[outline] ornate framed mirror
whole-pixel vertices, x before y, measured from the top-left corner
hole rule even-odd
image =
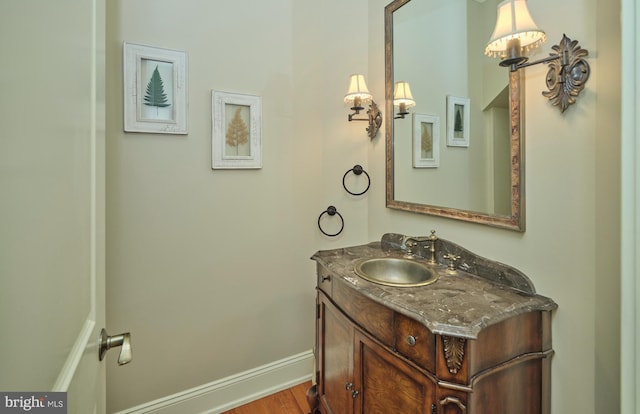
[[[523,89],[519,72],[510,72],[482,53],[495,23],[498,0],[395,0],[385,7],[386,185],[386,206],[390,208],[472,222],[518,231],[525,232],[524,191],[524,145],[522,118]],[[394,85],[401,80],[409,83],[416,105],[402,118],[394,104]]]

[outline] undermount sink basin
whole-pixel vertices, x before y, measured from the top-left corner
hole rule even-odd
[[[363,260],[357,263],[354,269],[357,275],[371,282],[389,286],[402,287],[409,287],[424,286],[433,283],[438,279],[438,275],[436,271],[424,264],[411,259],[399,258],[384,257],[380,258],[372,258]]]

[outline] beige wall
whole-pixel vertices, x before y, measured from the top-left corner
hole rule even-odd
[[[556,353],[552,366],[552,413],[619,413],[618,389],[619,317],[619,141],[619,73],[614,65],[619,59],[618,1],[613,4],[598,0],[536,0],[528,3],[535,20],[547,33],[549,39],[540,58],[566,33],[590,51],[591,78],[577,105],[562,114],[540,95],[544,87],[545,65],[526,69],[526,209],[527,231],[522,234],[454,221],[390,210],[384,207],[384,189],[377,187],[369,197],[369,239],[375,239],[387,231],[426,235],[433,227],[444,238],[460,243],[474,252],[514,266],[522,270],[533,280],[539,293],[552,297],[560,305],[553,318],[553,342]],[[370,76],[380,81],[371,83],[382,92],[384,75],[384,51],[373,46],[383,43],[382,9],[387,0],[371,0],[370,5]],[[375,182],[384,179],[384,148],[381,144],[371,146],[369,161]],[[606,55],[611,62],[603,60]]]
[[[132,331],[134,362],[118,368],[112,358],[108,365],[108,412],[124,409],[254,368],[313,348],[315,267],[309,257],[320,248],[356,244],[367,240],[367,199],[350,197],[342,188],[342,175],[357,163],[367,168],[367,139],[364,123],[346,123],[348,110],[342,104],[350,72],[367,72],[367,27],[361,16],[367,2],[277,0],[268,2],[244,0],[230,2],[147,0],[108,2],[107,83],[108,87],[107,188],[107,315],[109,332]],[[122,41],[187,51],[189,67],[189,132],[188,136],[122,133]],[[259,170],[213,171],[211,167],[211,89],[262,96],[263,168]],[[322,236],[316,226],[317,217],[332,203],[346,219],[343,235],[332,240]]]
[[[384,94],[383,8],[387,0],[328,1],[318,2],[294,0],[221,2],[153,0],[119,1],[108,2],[107,87],[107,313],[109,332],[132,331],[135,363],[116,368],[112,359],[108,365],[109,411],[116,411],[206,383],[310,349],[313,341],[314,266],[308,258],[315,250],[375,241],[387,231],[426,235],[430,229],[482,255],[516,266],[532,278],[539,292],[556,300],[560,306],[553,319],[554,344],[552,405],[553,413],[617,412],[618,292],[618,132],[616,68],[600,59],[603,54],[617,58],[616,10],[605,10],[605,0],[530,1],[531,12],[550,37],[544,53],[566,33],[590,51],[592,77],[578,104],[562,115],[539,94],[544,86],[544,66],[526,70],[526,187],[527,230],[525,234],[385,209],[384,141],[381,136],[369,143],[362,123],[347,123],[343,98],[349,73],[363,72],[381,108]],[[189,136],[122,133],[121,45],[125,41],[188,51],[189,55]],[[264,168],[256,171],[214,171],[210,170],[211,89],[262,95]],[[362,164],[372,177],[372,189],[363,197],[349,197],[340,186],[343,173],[355,164]],[[342,236],[332,239],[321,236],[316,226],[317,216],[330,204],[336,205],[347,221]]]

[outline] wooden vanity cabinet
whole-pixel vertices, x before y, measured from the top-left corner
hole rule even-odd
[[[353,346],[355,335],[355,327],[340,311],[330,304],[323,295],[318,294],[318,307],[319,315],[317,322],[319,352],[317,361],[319,368],[317,382],[321,384],[318,388],[318,394],[320,405],[324,408],[321,412],[334,414],[343,413],[347,414],[353,413],[356,395],[352,395],[358,388],[353,389],[354,375],[354,357]]]
[[[331,302],[324,294],[318,293],[319,314],[318,327],[321,333],[319,358],[318,387],[319,406],[317,411],[324,414],[379,413],[398,413],[409,414],[436,413],[436,384],[434,379],[424,375],[414,367],[400,359],[383,345],[361,330],[337,308]]]
[[[328,414],[548,414],[550,395],[550,357],[552,353],[550,331],[550,311],[533,311],[512,317],[483,329],[476,340],[433,334],[424,324],[364,296],[343,280],[332,280],[325,268],[318,265],[318,280],[316,334],[316,383],[310,393],[311,413]]]

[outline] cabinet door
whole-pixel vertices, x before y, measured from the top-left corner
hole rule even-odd
[[[388,414],[392,413],[413,414],[431,414],[436,400],[436,385],[434,381],[377,343],[370,339],[364,334],[355,330],[355,390],[358,394],[356,400],[356,413],[365,414]]]
[[[318,390],[322,409],[333,414],[351,414],[353,410],[354,400],[351,389],[353,385],[353,349],[354,327],[321,293],[319,296],[320,316],[318,325],[320,342],[320,374]]]

